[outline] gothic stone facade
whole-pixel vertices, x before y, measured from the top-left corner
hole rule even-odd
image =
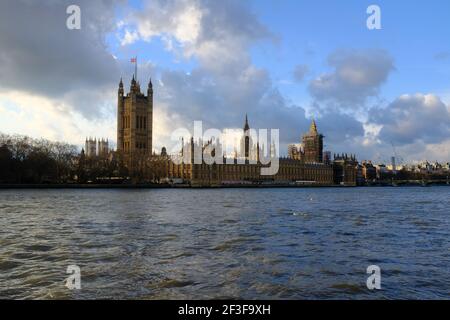
[[[153,89],[151,79],[149,82],[146,96],[141,92],[139,83],[133,77],[131,84],[129,93],[125,96],[122,80],[120,80],[118,95],[117,132],[117,151],[122,157],[124,163],[131,172],[137,167],[139,161],[143,159],[148,159],[152,154],[152,135],[153,113]]]
[[[158,168],[157,178],[154,173],[152,178],[173,180],[178,179],[191,184],[193,186],[209,186],[255,184],[263,184],[268,183],[284,185],[288,184],[301,185],[332,185],[336,183],[341,183],[343,178],[346,184],[353,184],[356,174],[351,173],[354,162],[347,159],[334,164],[323,161],[323,136],[318,132],[316,122],[312,122],[309,132],[303,136],[303,150],[299,150],[295,157],[280,158],[278,174],[272,175],[261,175],[261,169],[265,166],[259,160],[251,157],[249,150],[256,150],[257,158],[259,154],[259,145],[254,146],[246,134],[250,128],[246,117],[244,129],[244,139],[242,144],[244,148],[244,159],[223,159],[223,164],[207,164],[203,161],[199,164],[194,164],[192,151],[191,161],[183,162],[176,162],[166,154],[156,156],[152,154],[153,91],[151,80],[149,83],[146,96],[141,92],[139,83],[133,78],[129,92],[125,97],[122,80],[120,81],[118,94],[117,135],[117,150],[131,173],[137,169],[142,162],[154,163]],[[195,144],[192,138],[186,150],[194,150]],[[202,142],[197,142],[200,149],[205,147]]]
[[[249,140],[245,139],[245,134],[249,129],[248,121],[246,117],[244,129],[244,141],[243,145],[244,149],[240,154],[244,154],[244,159],[240,159],[236,158],[228,159],[224,157],[221,164],[216,164],[210,165],[205,163],[197,164],[194,163],[194,149],[199,147],[202,151],[210,142],[204,144],[200,142],[195,142],[192,138],[190,143],[183,147],[184,152],[189,152],[186,158],[191,160],[185,162],[179,161],[174,162],[168,156],[164,162],[164,167],[163,172],[167,172],[167,177],[172,180],[176,179],[188,182],[193,186],[215,186],[238,185],[263,185],[268,183],[278,185],[306,185],[325,186],[334,184],[334,173],[332,165],[314,161],[305,162],[304,155],[298,159],[288,158],[279,158],[279,169],[277,174],[273,175],[261,175],[261,169],[269,165],[264,165],[258,160],[252,162],[252,156],[249,150],[252,146]],[[315,144],[309,149],[309,153],[314,159],[318,159],[322,153],[321,144]],[[260,149],[257,144],[256,149],[257,155]],[[311,126],[316,128],[315,123]],[[219,145],[216,149],[220,150]],[[181,157],[186,155],[180,154]]]

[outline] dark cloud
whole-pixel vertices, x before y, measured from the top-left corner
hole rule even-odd
[[[63,1],[45,0],[41,1],[8,0],[0,2],[0,90],[7,90],[12,89],[61,100],[67,95],[71,96],[74,92],[79,91],[97,98],[95,93],[117,81],[119,74],[117,63],[106,47],[104,39],[107,33],[112,31],[115,25],[114,9],[117,1],[108,0],[98,1]],[[66,28],[66,7],[74,3],[81,7],[81,30],[70,30]],[[67,102],[73,102],[72,107],[88,116],[96,113],[95,104],[95,99],[88,104],[78,104],[70,98]]]
[[[331,73],[326,73],[312,80],[309,85],[309,90],[311,94],[317,101],[324,102],[330,102],[340,107],[351,108],[356,108],[362,106],[366,102],[367,98],[375,96],[379,93],[380,86],[387,80],[389,74],[394,68],[393,60],[388,53],[382,50],[373,49],[371,50],[339,50],[329,56],[328,63],[334,69]]]
[[[327,112],[321,116],[318,120],[321,130],[326,137],[328,143],[335,144],[346,142],[359,137],[363,137],[365,132],[362,123],[351,116],[338,112]]]
[[[189,127],[196,120],[202,120],[205,128],[242,128],[245,114],[249,115],[250,126],[254,128],[280,129],[280,141],[282,145],[300,142],[302,134],[308,130],[310,121],[306,116],[304,108],[294,105],[279,92],[266,70],[257,67],[252,63],[249,51],[252,45],[261,40],[273,41],[273,36],[260,22],[247,5],[240,1],[207,1],[156,1],[148,2],[144,11],[136,13],[128,28],[135,26],[142,40],[150,41],[154,37],[170,38],[183,46],[169,46],[169,50],[181,49],[184,55],[193,55],[198,59],[199,65],[188,73],[178,70],[154,69],[161,81],[155,84],[155,108],[164,108],[163,112],[170,118],[170,126],[173,130],[181,126]],[[348,116],[340,113],[325,112],[317,121],[331,142],[341,142],[352,135],[363,135],[362,124]],[[303,79],[307,71],[307,66],[297,66],[296,71],[297,80]]]
[[[401,96],[394,101],[386,108],[375,108],[371,110],[370,115],[369,122],[382,126],[379,137],[382,141],[389,142],[394,142],[402,145],[422,141],[426,143],[438,143],[450,138],[450,109],[436,96],[431,94],[427,95],[419,94],[413,95],[405,95]]]
[[[281,140],[288,142],[293,140],[297,141],[301,130],[307,127],[304,108],[289,105],[282,95],[274,88],[267,73],[261,70],[254,70],[253,75],[246,75],[245,80],[222,77],[213,77],[203,70],[194,70],[189,76],[181,71],[161,71],[161,82],[155,89],[155,97],[159,106],[166,106],[168,113],[175,113],[187,124],[191,124],[195,120],[202,120],[206,126],[220,129],[229,128],[239,128],[243,126],[245,114],[249,115],[250,123],[253,128],[280,128]]]
[[[247,3],[240,1],[157,1],[147,2],[144,10],[133,15],[128,28],[136,27],[141,39],[150,41],[154,36],[178,42],[183,46],[168,46],[169,50],[182,50],[182,54],[189,57],[194,56],[198,61],[198,65],[188,74],[182,71],[166,70],[158,70],[161,82],[155,89],[156,104],[165,109],[165,113],[182,122],[176,125],[192,124],[193,120],[203,120],[206,127],[220,128],[242,128],[246,112],[249,116],[251,125],[256,128],[281,128],[281,140],[288,141],[294,138],[296,142],[301,131],[299,127],[307,128],[304,109],[290,104],[275,88],[267,71],[257,67],[252,63],[249,51],[252,45],[262,40],[274,41],[274,37],[260,22],[250,9]]]

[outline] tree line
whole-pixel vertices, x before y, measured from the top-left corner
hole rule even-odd
[[[87,158],[81,155],[77,146],[63,142],[56,142],[45,139],[35,139],[27,136],[19,135],[9,135],[0,133],[0,183],[9,184],[44,184],[53,183],[57,184],[66,183],[83,183],[104,181],[113,177],[126,176],[126,172],[122,170],[117,162],[108,158]]]
[[[86,183],[124,183],[128,180],[142,183],[159,182],[160,178],[164,176],[164,170],[167,159],[161,159],[154,157],[140,159],[141,164],[131,178],[127,169],[123,164],[120,156],[117,152],[113,152],[104,157],[87,157],[74,145],[63,142],[56,142],[45,139],[37,139],[22,135],[9,135],[0,133],[0,184],[49,184]]]
[[[54,142],[44,139],[34,139],[27,136],[19,135],[8,135],[0,133],[0,182],[5,183],[37,183],[64,182],[70,179],[73,173],[75,161],[78,153],[77,147],[70,144],[59,142]]]

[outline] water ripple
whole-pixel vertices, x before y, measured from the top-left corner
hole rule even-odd
[[[383,299],[387,298],[418,299],[448,299],[450,284],[450,225],[449,221],[450,189],[445,187],[413,188],[389,188],[317,189],[133,190],[0,190],[0,298],[31,299],[194,299],[217,298],[269,299],[337,299]],[[366,289],[366,267],[372,264],[380,265],[382,272],[382,290],[375,292]],[[79,265],[82,273],[82,290],[71,291],[64,287],[67,265]]]

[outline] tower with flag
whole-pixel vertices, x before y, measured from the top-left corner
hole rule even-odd
[[[132,58],[131,58],[130,62],[133,63],[134,63],[135,67],[134,78],[135,76],[136,81],[138,80],[137,73],[137,67],[138,65],[137,60],[137,56],[136,56]]]
[[[125,94],[124,85],[121,78],[119,83],[118,96],[117,123],[117,150],[122,155],[124,163],[131,172],[142,162],[152,155],[153,99],[153,88],[151,78],[149,81],[146,94],[141,91],[139,81],[137,81],[137,57],[133,57],[130,61],[135,64],[135,72],[131,81],[129,92]]]

